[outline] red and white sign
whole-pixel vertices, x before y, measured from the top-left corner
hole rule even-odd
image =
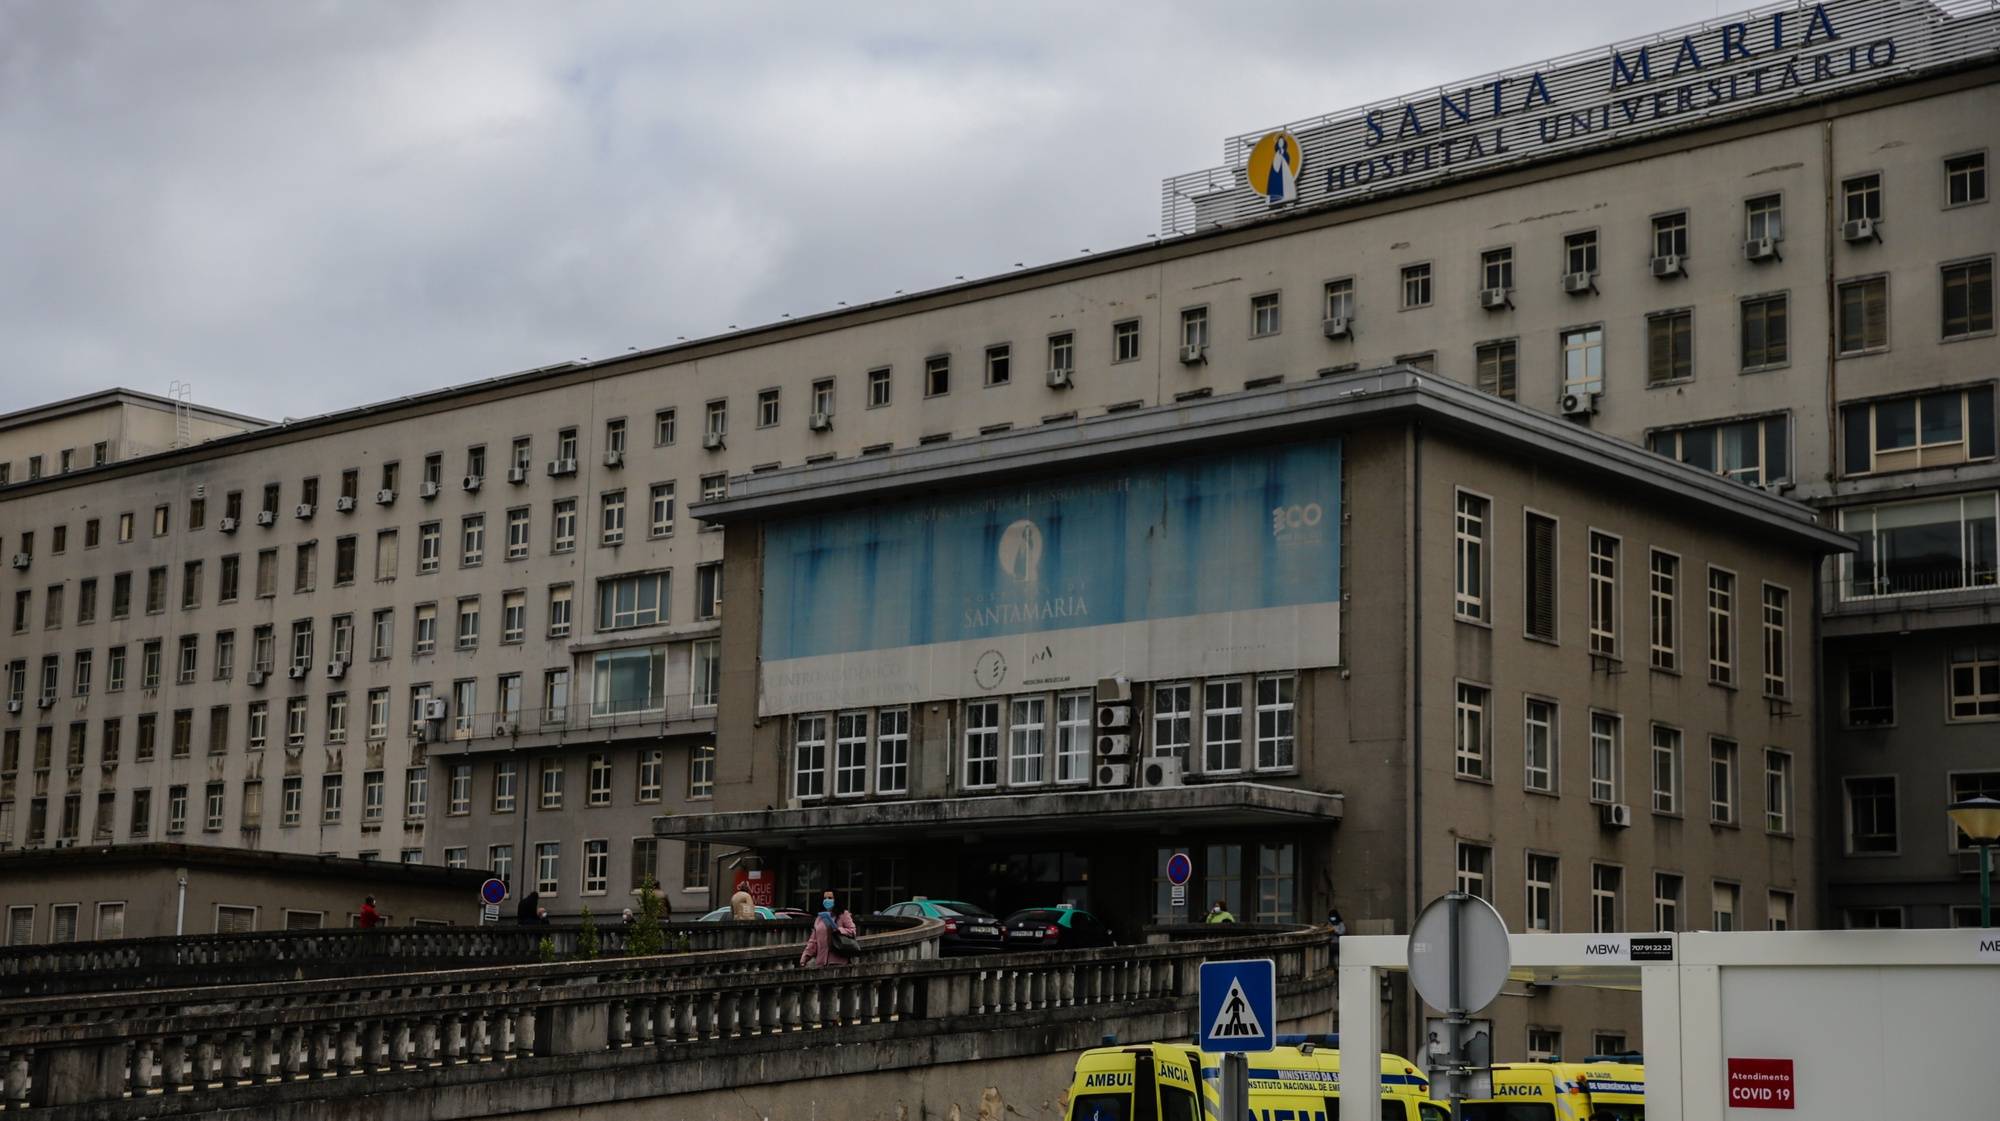
[[[754,905],[768,907],[773,905],[775,884],[774,879],[761,870],[750,870],[738,869],[735,873],[734,890],[748,892]]]
[[[1795,1109],[1794,1064],[1792,1059],[1747,1058],[1727,1058],[1727,1103],[1731,1108],[1754,1109]]]

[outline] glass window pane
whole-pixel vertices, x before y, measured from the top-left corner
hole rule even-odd
[[[1926,395],[1921,400],[1921,442],[1926,445],[1959,442],[1963,438],[1962,393],[1955,391]]]
[[[1916,442],[1916,400],[1912,398],[1879,403],[1875,407],[1875,448],[1880,451],[1915,447]]]

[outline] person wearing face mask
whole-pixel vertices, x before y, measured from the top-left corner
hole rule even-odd
[[[1218,900],[1213,903],[1210,913],[1206,918],[1206,922],[1211,924],[1228,923],[1232,924],[1236,921],[1232,913],[1226,910],[1222,901]]]
[[[858,931],[852,915],[839,904],[834,892],[828,890],[822,894],[820,912],[814,917],[811,934],[800,958],[800,966],[817,968],[822,966],[850,964],[850,955],[842,952],[841,942],[851,951]]]

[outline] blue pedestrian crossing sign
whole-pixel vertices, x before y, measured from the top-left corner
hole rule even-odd
[[[1275,967],[1272,959],[1205,962],[1199,968],[1198,1045],[1203,1051],[1218,1052],[1270,1051],[1275,1045],[1277,1032]]]

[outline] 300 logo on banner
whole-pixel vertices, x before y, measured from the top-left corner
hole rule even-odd
[[[1324,516],[1322,507],[1316,501],[1304,504],[1295,504],[1274,508],[1272,512],[1272,532],[1274,537],[1281,537],[1289,530],[1314,527],[1320,523]]]

